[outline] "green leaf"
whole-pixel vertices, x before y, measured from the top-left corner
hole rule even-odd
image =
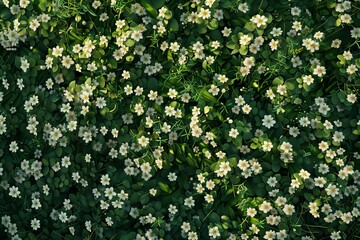
[[[161,190],[162,190],[167,193],[170,193],[171,192],[170,187],[166,184],[162,182],[159,182],[158,184]]]
[[[158,88],[158,82],[156,78],[150,78],[148,81],[148,88],[152,90],[157,90]]]
[[[156,10],[152,4],[152,2],[151,4],[152,0],[140,0],[141,3],[144,8],[149,12],[152,17],[157,18],[157,14],[158,15]]]
[[[144,205],[148,203],[150,199],[148,194],[141,196],[140,199],[140,203]]]
[[[217,213],[213,212],[209,215],[209,220],[211,223],[215,223],[216,224],[220,222],[220,217]]]
[[[283,84],[284,82],[283,78],[280,76],[281,77],[276,77],[273,81],[273,85],[277,85],[275,86]]]
[[[165,0],[144,0],[147,2],[154,8],[157,9],[159,9],[164,6],[165,2]]]
[[[224,0],[226,1],[221,1],[221,7],[226,8],[224,9],[229,8],[230,8],[234,5],[233,4],[230,0]]]
[[[112,59],[108,60],[108,67],[109,65],[113,68],[117,68],[117,62],[114,58],[110,58]]]
[[[265,50],[262,52],[262,56],[265,58],[269,58],[269,57],[271,53],[269,50]]]
[[[337,95],[340,101],[341,102],[345,102],[345,101],[347,97],[346,93],[344,91],[340,91]]]
[[[222,40],[222,36],[220,31],[216,29],[214,30],[209,33],[211,38],[214,40],[218,40],[220,43]]]
[[[342,65],[346,63],[346,61],[343,55],[337,55],[337,57],[340,61],[340,65],[341,63]]]
[[[135,45],[135,41],[129,38],[125,43],[126,46],[129,47],[133,47]]]
[[[279,171],[281,167],[280,164],[280,160],[277,160],[273,161],[273,162],[271,166],[272,171],[276,173],[277,172]]]
[[[360,58],[359,58],[355,60],[355,63],[358,68],[360,68]]]
[[[313,201],[314,199],[314,195],[313,195],[309,193],[305,193],[304,196],[307,201]]]
[[[95,16],[96,18],[97,14],[91,10],[92,9],[87,6],[88,5],[82,4],[84,5],[80,5],[83,9],[84,10],[89,13],[93,16]]]
[[[219,101],[211,94],[205,89],[203,89],[200,94],[200,99],[202,99],[209,102],[216,103]]]
[[[240,51],[239,51],[241,55],[246,55],[248,53],[248,49],[247,46],[243,45],[240,47]]]
[[[92,56],[96,59],[100,59],[101,57],[101,55],[99,51],[95,50],[92,52]]]
[[[172,12],[170,11],[166,11],[165,15],[165,19],[169,20],[170,19],[172,18]]]
[[[4,8],[1,9],[0,14],[0,19],[6,20],[7,19],[11,16],[11,13],[9,9],[4,7]]]
[[[257,149],[257,144],[255,143],[251,143],[250,148],[253,149]]]
[[[98,79],[99,86],[102,88],[106,87],[105,86],[105,78],[104,77],[100,77],[102,78]]]
[[[29,240],[36,240],[37,238],[33,233],[29,232],[28,235]]]
[[[127,188],[128,190],[130,187],[130,182],[127,180],[126,180],[123,182],[123,186]]]
[[[59,158],[60,156],[61,158],[62,154],[63,151],[61,147],[57,147],[56,150],[56,154]]]
[[[251,32],[255,30],[255,25],[251,22],[247,22],[244,27],[246,29]]]
[[[174,18],[170,20],[168,26],[169,27],[171,31],[175,32],[179,31],[179,25],[176,19],[175,20]]]
[[[294,84],[290,82],[285,82],[285,84],[286,88],[290,90],[294,90],[295,88]]]
[[[207,26],[210,30],[214,30],[218,28],[218,23],[217,19],[213,18],[209,23]]]
[[[228,43],[227,41],[226,47],[230,49],[234,49],[239,47],[239,45],[238,44],[231,41],[229,41]]]

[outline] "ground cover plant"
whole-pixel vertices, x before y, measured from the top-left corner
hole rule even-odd
[[[359,73],[360,63],[360,1],[240,0],[79,0],[0,0],[0,239],[226,239],[360,239],[360,234],[360,137]]]

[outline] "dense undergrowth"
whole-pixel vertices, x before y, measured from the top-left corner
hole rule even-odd
[[[0,239],[311,239],[360,239],[359,207],[360,161],[359,67],[360,1],[288,1],[194,0],[188,1],[142,0],[87,1],[1,0],[0,8]]]

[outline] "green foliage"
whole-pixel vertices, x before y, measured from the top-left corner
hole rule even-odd
[[[253,239],[359,239],[360,128],[359,77],[360,1],[272,1],[208,0],[204,1],[128,0],[89,1],[59,0],[11,1],[1,0],[0,8],[0,239]]]

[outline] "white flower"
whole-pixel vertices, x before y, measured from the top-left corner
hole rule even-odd
[[[291,10],[291,15],[295,16],[299,16],[301,12],[301,9],[298,7],[292,7]]]
[[[27,72],[28,68],[30,67],[30,63],[28,62],[26,58],[21,58],[21,64],[20,68],[24,71],[22,72]]]
[[[31,226],[34,231],[38,230],[40,227],[40,220],[39,220],[35,218],[31,220]]]
[[[209,236],[213,238],[215,238],[220,237],[220,233],[218,227],[216,226],[214,227],[209,229]]]
[[[104,13],[100,14],[99,20],[101,21],[105,21],[110,17],[106,14],[108,13]]]
[[[25,8],[29,5],[30,1],[28,0],[20,0],[19,4],[21,8]]]
[[[254,16],[249,20],[252,21],[257,27],[261,27],[262,25],[266,25],[267,18],[264,16],[262,16],[258,14]]]
[[[122,74],[122,77],[125,79],[129,79],[131,75],[129,71],[124,70]]]
[[[189,197],[184,200],[184,205],[190,208],[194,207],[195,205],[195,201],[192,196]]]
[[[302,77],[302,79],[305,84],[310,85],[314,82],[314,78],[310,75],[306,75]]]
[[[73,131],[76,130],[77,126],[77,121],[70,121],[67,126],[67,127],[69,131]]]
[[[341,44],[342,41],[340,39],[336,39],[332,41],[331,46],[333,48],[339,48]]]
[[[104,192],[105,197],[107,197],[110,201],[114,196],[115,198],[116,194],[113,188],[114,187],[109,187],[111,188],[106,188]]]
[[[182,226],[181,224],[181,229],[186,233],[190,231],[191,227],[189,223],[187,222],[183,222]]]
[[[256,217],[254,216],[258,213],[257,212],[255,208],[247,208],[247,215],[251,217]]]
[[[248,4],[246,3],[241,3],[240,5],[239,3],[238,10],[244,13],[248,12],[249,10]]]
[[[38,198],[34,198],[33,200],[32,198],[32,206],[31,207],[35,209],[39,209],[41,206],[40,200]]]
[[[157,194],[157,190],[154,188],[153,188],[149,190],[149,193],[153,196],[155,196]]]
[[[34,31],[38,30],[37,29],[40,25],[39,21],[37,19],[33,19],[29,24],[29,28],[33,30]]]
[[[344,132],[335,131],[333,137],[332,136],[333,141],[338,142],[342,142],[345,138],[344,134],[342,133]]]
[[[139,143],[142,147],[146,147],[149,143],[149,138],[147,138],[143,136],[142,135],[139,139],[138,137],[138,145]]]
[[[354,29],[350,31],[351,35],[351,37],[356,39],[359,38],[360,38],[360,28],[354,28]]]
[[[91,232],[91,225],[92,225],[91,221],[86,221],[85,223],[85,227],[87,231]]]
[[[232,128],[229,132],[229,136],[233,138],[236,138],[239,134],[237,129]]]
[[[168,175],[169,182],[170,181],[176,181],[177,177],[176,173],[172,172],[171,171]]]
[[[267,181],[267,184],[271,187],[275,187],[278,182],[276,178],[277,177],[269,177]]]
[[[20,198],[21,196],[20,197],[20,192],[18,188],[19,187],[13,186],[11,188],[10,186],[9,192],[9,196],[13,197],[14,198]]]
[[[250,113],[252,109],[250,105],[246,104],[241,107],[243,108],[241,108],[244,114],[249,114]]]
[[[208,9],[201,8],[199,14],[198,12],[198,17],[200,17],[204,19],[209,19],[211,16],[211,11]]]
[[[266,201],[265,201],[260,205],[259,210],[265,213],[266,213],[272,210],[274,208],[270,205],[272,204]]]
[[[52,132],[51,131],[50,135],[52,139],[52,140],[56,141],[60,139],[62,137],[62,133],[60,129],[58,128],[54,128]]]
[[[284,85],[278,85],[277,88],[277,93],[279,93],[281,95],[285,95],[287,91],[286,88],[286,86]]]
[[[62,167],[68,168],[71,164],[70,157],[66,156],[65,155],[62,159],[61,163]]]
[[[239,43],[242,45],[248,45],[250,43],[251,39],[249,35],[245,34],[246,35],[242,35],[240,38]]]
[[[96,101],[96,106],[101,109],[106,106],[106,102],[104,98],[105,97],[98,97]]]
[[[215,171],[215,173],[216,173],[218,177],[222,177],[226,175],[227,175],[227,173],[231,171],[230,163],[228,162],[221,162],[218,170]]]
[[[271,115],[265,115],[263,119],[262,120],[262,125],[265,126],[265,127],[271,129],[269,128],[273,127],[276,122]]]
[[[173,99],[177,96],[178,92],[174,89],[170,88],[167,94],[169,97],[169,98]]]
[[[347,101],[351,103],[355,103],[357,99],[356,95],[352,93],[350,94],[348,94],[347,97]]]
[[[270,43],[269,44],[269,45],[271,49],[271,51],[273,51],[277,50],[279,42],[279,40],[276,40],[272,39]]]
[[[178,211],[177,207],[171,204],[170,203],[168,210],[170,214],[175,215]]]
[[[271,151],[271,150],[273,147],[273,145],[271,141],[264,141],[262,147],[263,150],[267,152]]]
[[[276,28],[274,27],[270,33],[272,35],[275,37],[280,36],[283,32],[281,28]]]
[[[9,146],[9,151],[16,153],[17,152],[19,148],[17,143],[15,142],[17,141],[12,141]]]
[[[224,29],[222,31],[223,36],[226,37],[230,36],[230,35],[232,31],[232,29],[230,28],[224,27]]]
[[[67,69],[69,69],[74,63],[73,59],[68,55],[67,56],[63,56],[62,61],[62,65]]]
[[[58,57],[62,56],[62,53],[64,49],[59,47],[60,46],[56,46],[56,47],[52,49],[52,55],[56,57]]]
[[[143,107],[141,103],[136,103],[138,104],[135,104],[134,110],[137,114],[139,116],[143,114],[144,112],[144,111]]]
[[[192,231],[191,230],[188,234],[188,240],[198,240],[198,236],[196,232]]]
[[[110,178],[108,174],[106,174],[102,176],[100,180],[100,183],[104,186],[111,184],[110,183]]]
[[[357,69],[356,65],[352,64],[348,66],[346,70],[347,73],[349,74],[353,74],[357,72],[358,71],[358,67]]]
[[[331,239],[333,240],[337,240],[341,239],[340,231],[334,232],[336,231],[333,231],[330,236]]]
[[[295,207],[293,205],[289,204],[285,204],[283,208],[284,213],[289,216],[293,214],[295,211]]]
[[[324,66],[318,65],[314,68],[313,73],[313,74],[318,76],[321,77],[326,74],[326,70]]]

